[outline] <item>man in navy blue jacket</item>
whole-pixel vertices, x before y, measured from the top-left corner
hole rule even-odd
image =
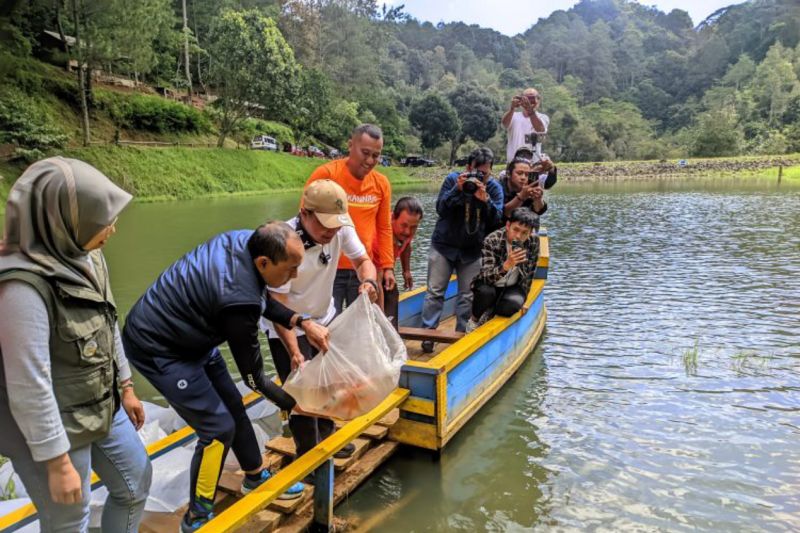
[[[272,222],[253,230],[230,231],[217,236],[188,253],[163,272],[133,307],[128,315],[123,333],[123,343],[130,362],[143,374],[196,432],[198,437],[190,473],[190,504],[180,527],[185,532],[197,530],[211,518],[218,479],[228,450],[232,449],[246,474],[241,491],[247,493],[268,479],[271,474],[262,466],[262,454],[241,399],[218,347],[227,341],[242,378],[247,385],[289,412],[295,407],[295,400],[265,376],[258,337],[259,320],[263,316],[288,328],[302,327],[310,343],[323,351],[327,350],[328,329],[309,320],[299,320],[301,316],[268,297],[267,287],[279,287],[295,277],[304,255],[303,243],[291,227],[282,222]],[[297,497],[302,494],[303,484],[297,483],[283,497]]]
[[[438,217],[431,240],[428,263],[427,290],[422,311],[422,323],[425,328],[434,329],[438,326],[442,311],[445,291],[453,271],[458,275],[458,294],[456,302],[457,325],[455,330],[464,332],[470,316],[472,295],[470,285],[480,269],[481,246],[484,237],[502,221],[503,205],[503,188],[491,175],[494,156],[490,149],[483,147],[475,149],[469,156],[466,171],[461,173],[453,172],[446,177],[438,195],[436,206]],[[433,342],[424,340],[421,347],[427,352],[433,351]]]

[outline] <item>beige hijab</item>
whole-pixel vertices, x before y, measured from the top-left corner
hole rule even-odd
[[[54,157],[37,162],[30,166],[16,182],[9,193],[5,216],[5,234],[0,246],[0,274],[10,270],[23,270],[96,291],[106,298],[106,275],[101,282],[95,274],[83,247],[104,228],[111,224],[133,197],[118,187],[96,168],[79,160]]]

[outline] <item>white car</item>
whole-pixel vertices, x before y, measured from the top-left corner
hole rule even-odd
[[[257,135],[252,139],[250,147],[252,149],[259,150],[263,150],[278,151],[278,144],[276,140],[272,137],[264,135]]]

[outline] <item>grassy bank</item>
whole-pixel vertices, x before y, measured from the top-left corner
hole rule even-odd
[[[311,172],[325,160],[297,157],[285,154],[258,151],[206,148],[149,148],[104,146],[100,147],[64,149],[59,154],[84,160],[95,166],[140,200],[188,199],[230,194],[244,194],[301,189]],[[9,187],[24,169],[24,165],[2,164],[0,168],[0,194],[5,199]],[[380,168],[394,184],[406,184],[422,181],[401,167]]]
[[[158,148],[104,146],[87,148],[68,148],[58,153],[84,160],[97,167],[141,201],[186,199],[235,194],[253,194],[301,189],[310,173],[325,161],[318,159],[297,157],[281,153],[231,149],[170,147]],[[676,179],[694,179],[712,177],[765,178],[776,179],[779,164],[784,166],[782,179],[786,182],[800,182],[800,154],[789,155],[688,160],[683,167],[676,161],[631,161],[596,163],[559,163],[559,179],[565,181],[610,181]],[[382,167],[380,171],[386,174],[394,185],[429,183],[438,183],[449,170],[441,167],[423,168]],[[11,186],[24,169],[24,164],[14,164],[0,161],[0,213],[4,210],[5,199]]]

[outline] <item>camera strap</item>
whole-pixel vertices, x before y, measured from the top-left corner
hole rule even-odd
[[[474,207],[474,202],[472,197],[469,197],[465,203],[465,231],[468,236],[475,235],[478,231],[480,225],[481,217],[481,210],[475,206],[475,225],[473,229],[470,229],[471,211],[471,207]]]

